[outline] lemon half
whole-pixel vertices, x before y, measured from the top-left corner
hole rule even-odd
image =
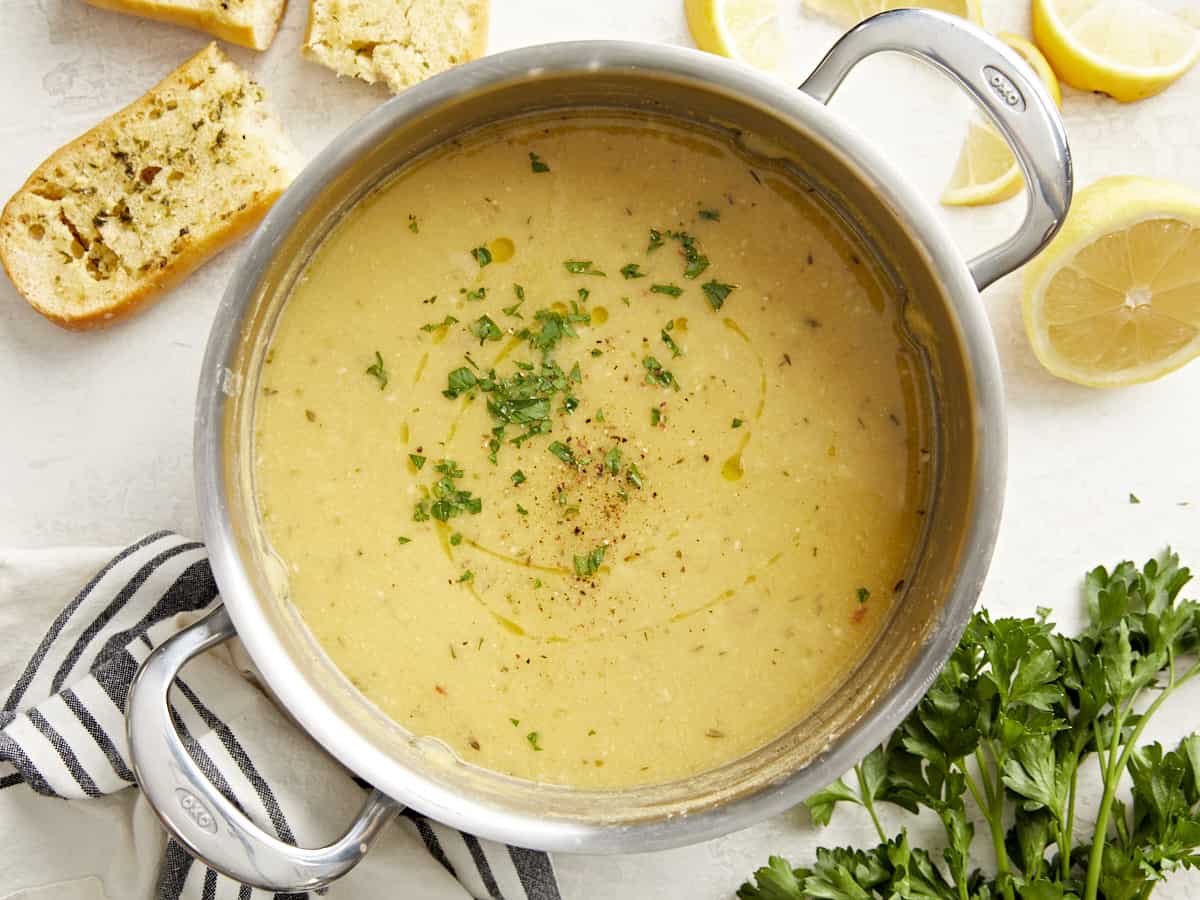
[[[1101,91],[1123,102],[1135,101],[1160,92],[1186,72],[1200,57],[1200,37],[1196,29],[1178,17],[1159,10],[1142,0],[1034,0],[1032,10],[1034,38],[1064,82],[1081,90]]]
[[[784,44],[779,24],[778,0],[685,0],[685,11],[690,32],[698,48],[708,52],[743,61],[769,71],[777,69],[782,59]]]
[[[813,12],[831,19],[843,25],[852,25],[872,15],[897,8],[916,7],[935,10],[960,16],[982,26],[983,22],[981,8],[979,0],[910,0],[906,2],[899,0],[804,0],[804,7]]]
[[[1123,386],[1157,379],[1200,355],[1200,190],[1169,182],[1141,177],[1112,177],[1097,182],[1077,194],[1063,228],[1044,252],[1025,268],[1023,307],[1024,323],[1036,357],[1051,373],[1068,380],[1093,387]]]
[[[941,202],[950,206],[991,204],[1008,199],[1021,191],[1024,180],[1016,159],[1005,140],[990,122],[980,116],[974,116],[971,122],[953,174],[944,191]],[[1055,103],[1061,108],[1062,99],[1060,86],[1047,60],[1031,43],[1017,35],[1002,33],[997,36],[1026,60],[1045,86]]]

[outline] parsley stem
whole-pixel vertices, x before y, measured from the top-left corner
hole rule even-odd
[[[1070,850],[1073,846],[1073,838],[1075,814],[1078,771],[1078,764],[1080,749],[1077,742],[1073,759],[1068,794],[1067,813],[1065,819],[1065,824],[1062,828],[1062,838],[1059,843],[1061,870],[1061,877],[1064,882],[1069,881],[1071,867]]]
[[[1141,691],[1136,691],[1131,697],[1124,713],[1114,717],[1113,734],[1108,757],[1110,764],[1104,771],[1105,786],[1095,825],[1089,857],[1083,900],[1096,900],[1110,814],[1120,775],[1126,769],[1129,759],[1149,721],[1174,691],[1200,672],[1200,662],[1196,662],[1180,677],[1176,679],[1173,664],[1169,671],[1169,683],[1140,717],[1118,759],[1117,751],[1121,749],[1120,737],[1125,718]]]
[[[1003,757],[998,753],[994,744],[989,740],[981,743],[976,752],[976,758],[981,770],[988,805],[980,808],[987,820],[992,839],[993,847],[997,863],[997,880],[1005,897],[1012,900],[1013,893],[1008,856],[1005,845],[1003,820],[1005,799],[1005,788],[1003,782]],[[995,783],[991,782],[992,767],[988,766],[984,753],[985,746],[995,768]]]
[[[861,764],[855,765],[855,770],[860,796],[863,806],[867,809],[881,842],[888,843],[888,837],[884,831],[877,815],[871,795],[866,786]]]

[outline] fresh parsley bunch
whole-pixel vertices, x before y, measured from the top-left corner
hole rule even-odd
[[[1132,900],[1149,896],[1155,884],[1176,868],[1200,865],[1200,735],[1192,734],[1169,752],[1157,743],[1138,745],[1149,720],[1173,692],[1200,672],[1195,656],[1200,639],[1200,604],[1177,597],[1191,575],[1170,551],[1141,568],[1124,561],[1110,573],[1100,566],[1087,575],[1085,589],[1089,626],[1075,639],[1056,633],[1043,608],[1036,619],[993,619],[978,611],[933,687],[892,737],[853,769],[854,786],[841,779],[805,802],[815,823],[826,825],[838,803],[858,803],[869,812],[881,842],[871,849],[820,848],[811,867],[796,868],[776,856],[737,892],[742,900],[917,898],[924,900],[1065,900]],[[906,829],[889,840],[876,813],[880,803],[935,813],[944,827],[947,846],[938,854],[911,845]],[[1104,789],[1092,832],[1082,829],[1076,807],[1080,767],[1094,753]],[[994,875],[969,867],[976,820],[982,819],[997,861]],[[1125,774],[1133,786],[1128,801],[1117,796]]]

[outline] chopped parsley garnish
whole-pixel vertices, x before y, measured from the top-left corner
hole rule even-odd
[[[661,234],[657,229],[651,228],[649,231],[649,243],[647,249],[647,253],[651,252],[663,246],[664,241]]]
[[[426,461],[426,457],[422,455],[413,453],[415,454],[409,454],[409,459],[418,471],[422,469]]]
[[[528,516],[528,510],[523,507],[520,503],[516,503],[516,510],[520,515],[524,516]]]
[[[529,156],[532,173],[546,173],[551,171],[549,166],[545,163],[542,160],[538,154],[530,151]]]
[[[1141,504],[1141,499],[1131,492],[1129,494],[1129,504]]]
[[[744,423],[742,419],[738,418],[733,418],[731,423],[731,427],[735,429],[742,427]]]
[[[365,374],[373,376],[379,381],[379,389],[383,392],[388,382],[388,375],[386,371],[382,357],[379,351],[375,351],[375,362],[365,370]]]
[[[484,315],[469,325],[469,330],[472,335],[478,338],[481,346],[487,341],[497,341],[501,339],[503,335],[503,331],[488,315]]]
[[[699,209],[699,217],[704,220],[713,221],[719,221],[721,216],[720,211],[716,209],[706,208]]]
[[[646,371],[645,384],[657,385],[664,387],[672,387],[679,391],[679,385],[672,372],[663,368],[662,364],[654,356],[646,356],[642,362]]]
[[[593,348],[590,352],[590,355],[594,358],[603,355],[603,351],[597,348]]]
[[[485,287],[481,287],[473,291],[468,291],[464,288],[460,288],[460,294],[465,295],[465,299],[469,301],[481,301],[485,299],[487,294],[487,290]]]
[[[607,453],[605,457],[605,466],[609,473],[613,475],[619,474],[621,463],[621,452],[619,447],[613,447]]]
[[[449,328],[451,325],[456,324],[459,320],[455,317],[451,315],[447,315],[441,322],[432,322],[421,326],[420,330],[429,333],[431,333],[437,330]]]
[[[856,591],[856,596],[859,603],[864,605],[870,598],[870,591],[864,587],[859,587]]]
[[[605,414],[602,408],[596,410],[596,412],[593,417],[597,423],[603,423],[606,421]]]
[[[472,581],[474,576],[472,570],[465,570],[459,577],[457,580],[458,583],[462,583]]]
[[[632,463],[628,467],[626,471],[627,480],[636,488],[642,489],[644,485],[644,480],[642,475],[636,465]]]
[[[685,260],[684,278],[696,279],[709,265],[708,257],[700,253],[696,246],[696,238],[684,231],[666,231],[667,236],[680,243],[680,251]]]
[[[548,451],[554,455],[564,463],[573,467],[578,465],[577,461],[571,448],[565,444],[559,441],[554,441],[547,447]]]
[[[650,411],[650,422],[652,427],[656,427],[663,421],[663,415],[661,409],[658,407],[652,407]]]
[[[646,277],[646,274],[640,271],[639,265],[635,263],[629,263],[621,268],[620,272],[625,279],[633,279]]]
[[[575,555],[573,559],[575,575],[579,577],[588,577],[597,573],[604,559],[606,548],[601,544],[585,555]]]
[[[463,539],[462,534],[458,532],[454,532],[449,538],[449,542],[451,546],[457,546],[461,544]]]
[[[471,255],[474,257],[480,268],[485,267],[491,263],[493,259],[492,254],[488,248],[484,246],[479,246],[471,250]]]
[[[463,477],[463,471],[453,460],[442,459],[433,467],[442,477],[432,485],[433,502],[426,498],[419,501],[414,505],[413,521],[426,521],[431,517],[439,521],[445,522],[464,513],[479,514],[483,508],[481,499],[473,496],[471,492],[458,488],[455,480]]]
[[[591,320],[590,315],[582,311],[574,301],[570,313],[565,314],[548,308],[540,310],[535,314],[535,320],[542,324],[540,330],[535,332],[527,328],[518,332],[518,337],[528,340],[532,349],[541,350],[544,355],[552,351],[564,336],[577,337],[577,333],[573,327],[574,323],[588,324]]]
[[[461,394],[469,391],[477,385],[478,380],[473,372],[465,367],[459,367],[448,374],[448,387],[443,393],[446,397],[453,399]]]
[[[410,543],[411,539],[402,535],[397,538],[398,544],[403,545]]]
[[[570,372],[569,377],[572,382],[581,383],[583,379],[581,369],[577,361],[573,366]]]
[[[523,298],[516,303],[502,308],[502,312],[510,317],[523,318],[523,317],[518,311],[520,306],[524,303]]]
[[[520,723],[520,720],[516,718],[510,718],[509,721],[514,727],[518,727]]]
[[[595,269],[591,260],[568,260],[563,263],[565,269],[572,274],[577,274],[601,276],[606,276],[605,272]]]
[[[670,331],[674,330],[674,320],[669,320],[660,332],[662,342],[671,350],[672,358],[678,357],[682,355],[682,351],[669,333]]]
[[[408,228],[413,234],[419,233],[419,224],[416,215],[410,213],[408,216]]]
[[[451,399],[477,390],[488,395],[487,408],[495,424],[489,445],[493,462],[509,425],[520,426],[525,430],[508,441],[519,445],[534,435],[548,433],[551,429],[550,414],[555,396],[563,395],[562,412],[572,412],[579,404],[571,393],[572,386],[567,376],[553,360],[544,360],[536,373],[531,363],[517,362],[517,372],[503,379],[492,370],[480,375],[463,366],[448,375],[448,387],[442,394]]]
[[[514,471],[510,477],[514,486],[518,486],[526,481],[527,479],[523,471],[518,469]]]
[[[665,294],[674,297],[679,297],[683,293],[683,289],[673,284],[653,284],[650,288],[651,293],[656,293]]]
[[[735,285],[719,282],[714,280],[705,283],[701,286],[706,298],[713,310],[720,310],[729,294],[734,290]]]
[[[539,733],[536,731],[531,731],[526,736],[526,740],[534,750],[539,752],[544,749],[539,745],[540,737]]]

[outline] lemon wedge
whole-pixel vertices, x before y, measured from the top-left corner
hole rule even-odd
[[[1186,72],[1200,58],[1200,37],[1195,29],[1180,18],[1155,8],[1142,0],[1034,0],[1032,10],[1034,38],[1064,82],[1082,90],[1101,91],[1123,102],[1136,101],[1160,92]]]
[[[784,44],[779,24],[778,0],[685,0],[685,11],[690,31],[698,48],[705,51],[743,61],[769,72],[778,68],[782,58]]]
[[[1021,191],[1024,181],[1018,163],[1006,142],[992,124],[980,115],[972,119],[953,174],[940,201],[949,206],[966,206],[996,203],[1010,198]],[[997,36],[1026,60],[1041,80],[1057,105],[1061,107],[1062,99],[1060,86],[1047,60],[1030,42],[1016,35],[1003,33]]]
[[[1043,253],[1027,266],[1024,275],[1023,317],[1035,356],[1051,373],[1068,380],[1093,387],[1123,386],[1157,379],[1200,355],[1200,191],[1171,182],[1139,177],[1112,177],[1097,182],[1076,195],[1063,228]]]
[[[899,8],[915,7],[935,10],[960,16],[982,26],[983,22],[981,8],[979,0],[910,0],[906,3],[901,0],[804,0],[804,7],[810,11],[848,26],[881,12]]]

